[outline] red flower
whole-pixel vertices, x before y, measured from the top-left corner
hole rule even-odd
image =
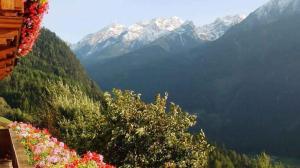
[[[36,161],[40,160],[40,156],[35,156],[34,159],[34,161]]]
[[[31,50],[39,35],[42,20],[45,13],[47,12],[48,8],[48,2],[42,3],[38,1],[34,0],[28,0],[24,2],[24,9],[25,7],[24,13],[23,26],[21,32],[21,37],[19,49],[18,54],[20,56],[24,56],[28,54]]]

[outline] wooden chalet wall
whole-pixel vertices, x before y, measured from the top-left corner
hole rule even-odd
[[[19,44],[20,35],[21,29],[23,22],[23,18],[22,16],[24,11],[24,7],[23,0],[0,0],[0,80],[4,79],[7,76],[11,73],[13,69],[16,64],[17,55],[17,51]]]

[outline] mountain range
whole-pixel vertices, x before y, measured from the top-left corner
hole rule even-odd
[[[104,45],[104,42],[82,47],[73,48],[87,69],[92,78],[106,90],[117,88],[134,90],[142,94],[144,99],[148,101],[157,93],[169,92],[170,100],[181,105],[190,112],[198,115],[199,124],[195,129],[204,128],[209,138],[218,143],[223,143],[234,149],[245,152],[255,152],[263,150],[273,154],[289,156],[300,157],[300,138],[299,134],[300,128],[300,106],[298,102],[300,98],[300,33],[300,0],[272,0],[245,17],[238,16],[242,19],[219,19],[210,25],[199,28],[191,22],[184,22],[176,18],[178,24],[169,29],[165,29],[153,38],[144,38],[149,40],[142,41],[136,40],[127,47],[123,48],[122,37],[127,33],[121,33],[104,41],[117,42],[102,50],[92,50]],[[155,20],[146,23],[156,23]],[[77,45],[84,44],[82,40]],[[232,20],[227,22],[223,20]]]
[[[235,15],[233,16],[227,16],[223,18],[219,18],[211,24],[196,27],[192,21],[184,21],[178,17],[164,18],[156,18],[149,21],[145,21],[139,22],[128,27],[120,24],[115,24],[108,26],[93,34],[88,35],[80,41],[72,46],[73,51],[77,54],[78,58],[85,64],[87,64],[105,60],[114,57],[120,56],[144,47],[152,43],[154,43],[161,38],[175,38],[175,33],[180,39],[183,47],[188,45],[183,44],[191,38],[193,42],[202,43],[205,41],[212,41],[217,39],[223,35],[230,27],[242,21],[246,17],[243,15]],[[188,35],[189,39],[184,39],[185,35]]]

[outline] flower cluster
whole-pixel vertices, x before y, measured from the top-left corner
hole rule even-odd
[[[56,138],[52,137],[46,129],[42,130],[36,128],[29,124],[19,123],[15,122],[10,124],[10,128],[17,134],[18,138],[25,148],[26,152],[29,157],[29,163],[33,165],[38,168],[57,168],[55,167],[64,168],[114,168],[113,166],[106,164],[103,160],[103,156],[99,154],[89,152],[81,157],[73,150],[69,149],[63,142],[59,142]]]
[[[102,168],[114,168],[113,166],[106,164],[103,161],[103,156],[96,153],[88,152],[87,154],[83,155],[83,157],[77,160],[75,160],[71,163],[68,164],[64,167],[69,168],[79,168],[77,167],[84,168],[95,168],[93,167]]]
[[[46,12],[47,12],[48,8],[48,4],[47,0],[24,0],[24,13],[23,26],[21,32],[20,47],[19,45],[18,55],[20,56],[24,56],[28,54],[32,49],[33,46],[39,35],[40,30],[43,17]]]

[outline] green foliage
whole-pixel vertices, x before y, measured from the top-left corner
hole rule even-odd
[[[32,121],[32,116],[28,115],[29,114],[24,113],[19,109],[14,109],[10,107],[7,103],[4,98],[0,97],[0,116],[7,118],[9,118],[13,121],[20,120]],[[4,122],[6,123],[10,120],[4,120],[4,119],[1,121],[0,122]]]
[[[260,154],[259,156],[257,156],[255,164],[255,168],[284,168],[284,166],[280,163],[273,163],[273,162],[270,156],[269,156],[265,153]]]
[[[239,154],[234,151],[219,147],[214,150],[207,142],[204,134],[202,131],[197,135],[192,135],[187,131],[196,123],[196,117],[185,112],[178,106],[172,103],[167,108],[167,96],[162,97],[158,95],[153,103],[145,103],[140,96],[131,91],[123,91],[115,89],[110,93],[105,93],[104,98],[105,102],[103,106],[97,101],[91,98],[76,85],[70,86],[62,81],[57,82],[49,82],[47,85],[47,93],[49,109],[53,109],[49,114],[52,119],[58,134],[67,144],[81,152],[88,150],[97,151],[105,155],[107,161],[121,167],[192,167],[199,168],[203,167],[216,168],[283,168],[282,164],[274,163],[270,156],[263,153],[255,157]]]
[[[209,163],[208,167],[211,168],[285,168],[282,164],[275,161],[271,159],[271,157],[264,153],[261,154],[254,157],[251,157],[244,154],[239,154],[232,150],[227,150],[223,148],[217,148],[212,152],[210,153],[209,158]]]
[[[48,91],[51,98],[49,104],[55,112],[51,118],[55,118],[60,135],[66,142],[80,151],[87,150],[99,151],[104,154],[110,163],[123,167],[195,167],[199,168],[207,166],[208,154],[213,148],[207,143],[204,133],[202,131],[197,135],[193,135],[188,132],[188,129],[195,124],[196,117],[182,111],[179,106],[172,104],[167,108],[167,97],[157,96],[155,102],[149,104],[142,101],[140,96],[130,91],[113,90],[112,94],[105,92],[105,103],[104,107],[100,108],[100,104],[91,99],[76,86],[69,86],[61,82],[56,83],[50,82],[48,87]]]
[[[258,160],[256,167],[259,168],[270,168],[272,167],[271,158],[267,155],[264,153],[263,153],[257,157],[257,162]]]
[[[109,140],[106,149],[108,154],[107,158],[111,158],[112,163],[125,167],[161,167],[166,164],[170,167],[205,167],[207,163],[208,153],[211,149],[211,147],[207,142],[203,131],[196,136],[191,135],[188,131],[189,128],[195,124],[196,117],[192,116],[185,112],[178,106],[172,103],[167,109],[167,97],[162,97],[158,95],[154,103],[147,104],[141,100],[140,96],[131,91],[113,90],[112,95],[108,93],[105,94],[105,98],[107,105],[106,112],[109,128],[111,129],[106,136]]]
[[[86,152],[87,149],[94,150],[100,145],[95,143],[101,133],[100,131],[104,129],[102,127],[106,122],[104,116],[100,112],[100,103],[92,99],[83,92],[78,86],[74,86],[70,87],[69,85],[65,84],[61,81],[57,82],[51,82],[47,85],[47,89],[48,95],[47,93],[49,109],[52,109],[47,116],[52,119],[52,124],[50,129],[52,133],[56,133],[67,142],[70,147],[75,148],[80,152]],[[56,126],[56,130],[54,129]]]
[[[253,159],[245,155],[241,155],[236,153],[235,151],[223,149],[221,148],[215,148],[217,149],[210,153],[209,158],[209,168],[241,168],[239,167],[246,168],[252,168],[253,166]]]

